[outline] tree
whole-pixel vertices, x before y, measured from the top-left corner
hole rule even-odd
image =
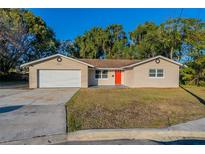
[[[162,47],[161,37],[158,32],[159,31],[154,31],[147,33],[143,40],[140,43],[137,47],[137,51],[139,52],[139,56],[138,58],[142,59],[154,57],[158,55],[164,55],[163,52],[164,51],[160,48]]]
[[[180,19],[171,19],[160,25],[160,32],[162,41],[163,49],[164,50],[167,57],[171,59],[176,58],[180,58],[176,56],[181,54],[176,54],[181,51],[181,47],[183,42],[181,33],[180,32]]]
[[[200,81],[205,81],[205,56],[199,58],[190,64],[192,64],[191,68],[192,67],[195,71],[195,75],[194,73],[195,79],[194,77],[195,81],[195,83],[198,87],[200,85]]]
[[[63,41],[60,41],[58,47],[57,52],[64,55],[72,57],[79,57],[79,55],[76,50],[76,48],[74,44],[71,40],[67,40]]]
[[[135,52],[138,52],[138,57],[135,58],[140,58],[140,59],[153,57],[159,54],[162,54],[163,50],[161,49],[162,45],[160,33],[159,28],[158,26],[151,22],[146,22],[142,25],[140,25],[132,32],[130,32],[131,46],[134,46],[135,50]]]
[[[0,67],[0,71],[8,74],[10,70],[21,63],[40,58],[51,54],[55,52],[56,48],[57,42],[54,37],[54,33],[48,28],[43,20],[39,17],[34,16],[31,12],[26,10],[20,9],[0,9]]]
[[[157,30],[158,28],[159,27],[152,22],[146,22],[143,24],[138,26],[134,31],[129,33],[131,41],[132,44],[135,45],[139,45],[141,42],[142,41],[144,40],[145,36],[149,33]]]
[[[123,50],[127,47],[128,41],[125,31],[123,30],[123,26],[118,24],[113,24],[106,27],[105,31],[108,37],[106,43],[106,57],[109,58],[123,58],[124,52],[127,50]]]
[[[82,58],[99,58],[103,56],[104,55],[105,47],[106,35],[103,29],[99,27],[94,27],[89,31],[85,33],[84,34],[83,36],[79,36],[75,39],[74,43],[77,47],[78,51],[79,51],[81,59]]]
[[[33,38],[28,32],[27,26],[24,22],[23,18],[22,17],[19,13],[17,9],[12,10],[4,9],[0,11],[0,63],[0,71],[1,71],[7,74],[11,68],[14,68],[19,61],[23,54],[25,54],[30,48],[32,51],[31,46],[30,47]]]
[[[192,18],[177,18],[175,19],[171,19],[160,25],[161,32],[162,36],[162,39],[164,47],[168,53],[169,54],[169,58],[173,59],[174,58],[179,60],[182,56],[186,55],[191,56],[194,58],[194,56],[198,56],[203,55],[202,53],[204,49],[205,42],[205,23],[200,20]]]
[[[197,56],[198,57],[204,54],[205,36],[205,28],[204,24],[201,20],[189,18],[176,18],[174,19],[170,19],[166,21],[158,26],[151,22],[146,22],[142,25],[139,25],[134,31],[130,33],[131,46],[136,46],[136,52],[139,52],[139,58],[147,58],[152,57],[159,54],[172,59],[179,60],[184,56],[190,56],[193,58]]]
[[[190,67],[186,67],[180,70],[180,80],[182,84],[195,84],[194,79],[195,81],[195,74],[196,74],[194,69]]]
[[[111,25],[103,29],[100,27],[95,27],[93,28],[89,31],[85,32],[82,36],[78,36],[75,40],[74,43],[80,54],[81,59],[82,58],[122,58],[125,54],[123,53],[125,48],[127,47],[127,39],[126,34],[123,30],[123,27],[120,25]]]
[[[198,86],[203,85],[205,85],[205,56],[203,56],[201,57],[196,60],[190,61],[186,63],[188,64],[186,64],[188,67],[182,69],[181,72],[181,76],[183,83],[188,84],[193,84]]]
[[[186,46],[185,50],[188,51],[187,54],[187,55],[191,57],[191,59],[195,60],[200,57],[204,55],[205,55],[205,22],[202,21],[197,19],[191,18],[187,18],[189,19],[182,19],[184,24],[184,35],[185,37],[184,42]]]

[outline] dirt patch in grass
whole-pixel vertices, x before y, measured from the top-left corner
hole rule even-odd
[[[205,106],[201,103],[193,96],[181,88],[167,89],[142,88],[138,89],[124,88],[126,89],[91,89],[80,89],[72,98],[67,104],[67,116],[69,128],[69,131],[73,131],[82,129],[111,128],[161,128],[166,127],[171,125],[196,119],[200,118],[205,116]]]

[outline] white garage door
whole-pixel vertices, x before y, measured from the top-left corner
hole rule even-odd
[[[39,70],[39,87],[41,88],[58,87],[81,87],[81,74],[80,70]]]

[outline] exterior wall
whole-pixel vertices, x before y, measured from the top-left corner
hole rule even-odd
[[[124,85],[125,84],[124,81],[124,71],[121,71],[121,84]]]
[[[108,78],[106,79],[95,79],[95,70],[93,69],[89,69],[89,74],[88,72],[89,76],[88,74],[89,78],[88,82],[90,87],[91,86],[104,85],[115,85],[115,71],[111,70],[108,70]]]
[[[134,73],[133,69],[126,69],[124,72],[124,85],[130,87],[132,87],[134,82],[133,79],[134,81]]]
[[[50,59],[46,61],[42,62],[40,62],[34,65],[29,67],[29,87],[32,88],[37,88],[38,86],[38,70],[43,69],[72,69],[81,70],[81,87],[88,87],[88,66],[71,60],[67,59],[63,57],[60,58],[62,58],[62,62],[57,62],[56,58]]]
[[[148,62],[144,64],[139,65],[133,68],[134,69],[125,70],[125,85],[131,87],[160,87],[158,88],[168,87],[172,88],[180,86],[179,85],[179,66],[177,65],[162,59],[160,59],[160,63],[158,65],[155,61],[155,60]],[[150,78],[149,75],[149,69],[164,69],[164,77],[162,78]]]
[[[121,75],[122,83],[123,84],[129,87],[178,87],[179,85],[179,66],[177,65],[162,59],[160,59],[160,63],[158,65],[154,60],[143,64],[139,65],[133,68],[127,69],[123,71],[122,71]],[[108,73],[108,79],[95,79],[95,70],[91,68],[89,70],[87,65],[82,64],[68,59],[63,57],[60,58],[62,58],[62,62],[57,62],[56,58],[51,59],[43,62],[40,62],[34,65],[29,67],[29,87],[32,88],[37,88],[38,86],[38,70],[41,69],[74,69],[81,70],[81,87],[85,87],[85,88],[92,85],[115,85],[115,70],[109,70]],[[149,69],[164,69],[164,78],[149,78]]]

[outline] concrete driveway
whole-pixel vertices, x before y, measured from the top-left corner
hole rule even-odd
[[[8,141],[17,140],[35,137],[54,134],[62,134],[66,132],[66,117],[64,104],[75,94],[78,88],[65,88],[61,89],[35,89],[31,90],[27,89],[0,89],[0,142]]]

